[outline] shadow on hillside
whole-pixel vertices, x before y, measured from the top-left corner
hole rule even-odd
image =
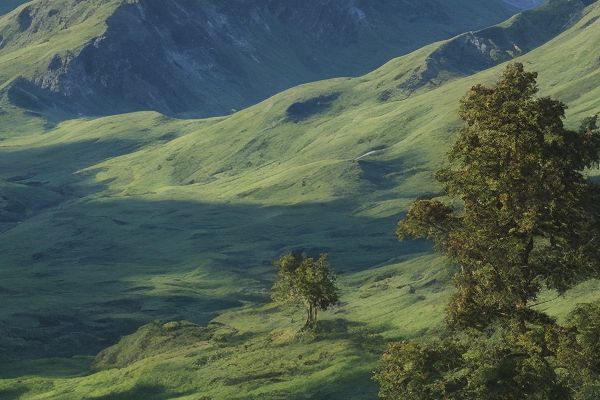
[[[137,385],[131,389],[121,392],[95,397],[87,397],[91,400],[137,400],[135,399],[144,400],[163,399],[167,398],[168,393],[165,387],[160,385]]]
[[[337,272],[353,271],[406,254],[419,252],[427,248],[424,243],[399,244],[392,234],[396,218],[376,219],[351,215],[355,205],[349,202],[263,207],[251,205],[207,204],[184,201],[148,201],[137,199],[100,198],[94,201],[72,202],[30,219],[2,235],[0,245],[3,285],[11,290],[0,291],[0,331],[16,340],[4,340],[0,343],[5,355],[24,357],[69,356],[76,354],[93,354],[147,321],[186,319],[205,324],[221,310],[241,305],[240,300],[268,301],[268,293],[273,277],[272,260],[289,249],[305,249],[311,253],[328,252]],[[27,338],[23,344],[18,338]]]
[[[93,138],[75,142],[46,145],[37,143],[32,147],[23,149],[17,146],[5,147],[0,147],[0,178],[13,182],[17,182],[37,186],[55,187],[59,184],[70,185],[79,184],[88,193],[97,190],[103,189],[102,183],[90,182],[85,174],[78,173],[83,169],[97,164],[106,159],[130,153],[142,147],[146,141],[142,138],[138,141],[134,140]],[[47,133],[48,141],[53,139],[52,133]]]
[[[0,400],[16,400],[21,399],[24,394],[28,392],[29,392],[29,388],[28,388],[24,386],[19,386],[17,387],[5,389],[0,389]]]
[[[130,152],[140,146],[142,141],[108,140],[86,141],[26,150],[2,150],[0,160],[1,177],[22,185],[39,187],[59,193],[63,201],[50,207],[36,207],[37,198],[29,199],[21,221],[0,234],[0,303],[4,305],[0,311],[0,353],[4,359],[67,357],[78,354],[94,354],[148,321],[185,319],[205,324],[222,310],[239,306],[245,301],[269,301],[268,293],[273,277],[272,260],[286,251],[300,248],[312,254],[330,252],[332,265],[340,273],[359,270],[407,254],[420,252],[429,247],[422,243],[398,243],[392,234],[398,216],[378,219],[355,215],[358,203],[351,199],[325,203],[307,203],[284,206],[261,206],[249,204],[205,203],[183,200],[155,200],[133,197],[111,197],[104,182],[97,182],[77,172],[102,160]]]
[[[367,372],[359,370],[357,371],[347,370],[337,376],[333,380],[329,380],[325,382],[321,380],[314,380],[308,383],[302,388],[302,392],[294,395],[290,395],[285,399],[294,400],[308,399],[315,400],[344,400],[356,398],[377,398],[377,393],[378,387],[375,381],[371,378],[371,374]]]
[[[392,325],[382,325],[375,327],[370,326],[365,322],[349,320],[344,318],[337,318],[333,319],[326,319],[319,322],[317,332],[319,338],[326,339],[344,339],[353,342],[353,348],[359,350],[361,354],[369,354],[379,356],[385,348],[387,342],[380,334],[393,330]]]
[[[130,153],[142,147],[145,143],[144,139],[137,140],[109,139],[103,140],[98,138],[69,143],[43,145],[41,141],[26,149],[16,146],[0,147],[0,198],[0,222],[5,222],[0,228],[1,234],[35,215],[53,208],[59,208],[63,203],[106,190],[106,182],[97,182],[90,179],[90,175],[81,171],[106,159]],[[51,132],[47,139],[52,140]]]

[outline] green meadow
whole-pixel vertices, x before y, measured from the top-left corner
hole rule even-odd
[[[444,305],[451,291],[452,266],[432,253],[428,242],[398,242],[394,236],[395,224],[415,198],[440,196],[432,173],[444,163],[446,152],[460,124],[457,113],[458,100],[473,84],[494,82],[504,64],[471,74],[443,70],[422,84],[414,83],[430,71],[432,55],[449,42],[438,42],[395,60],[362,77],[324,80],[295,87],[229,116],[204,119],[178,119],[151,112],[51,121],[17,108],[3,98],[0,149],[0,262],[2,268],[0,286],[0,399],[373,399],[378,389],[370,377],[387,342],[431,335],[443,326]],[[577,22],[546,43],[517,58],[530,70],[538,71],[542,95],[555,97],[568,104],[567,126],[576,127],[583,118],[600,112],[600,4],[594,3],[585,8]],[[303,312],[271,304],[269,291],[274,277],[273,260],[288,250],[329,253],[341,285],[341,304],[324,314],[316,333],[300,333]],[[598,284],[589,281],[559,298],[548,292],[542,307],[560,319],[578,302],[598,300]],[[70,35],[36,44],[41,54],[49,54],[45,46],[70,48]],[[5,81],[14,62],[0,57],[0,78]],[[92,24],[77,35],[96,35],[101,26]],[[28,65],[33,52],[13,53]],[[111,2],[104,2],[94,12],[110,12]],[[513,19],[500,26],[510,28]]]

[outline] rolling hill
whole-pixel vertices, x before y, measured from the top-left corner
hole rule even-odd
[[[438,195],[431,172],[440,165],[458,124],[457,101],[473,83],[494,81],[505,62],[515,57],[540,74],[541,92],[569,103],[568,124],[575,126],[584,117],[600,112],[600,7],[597,2],[556,0],[541,8],[516,16],[499,25],[426,46],[361,77],[332,79],[298,86],[230,116],[198,120],[169,118],[153,111],[66,121],[35,133],[33,125],[24,125],[24,134],[8,134],[0,144],[1,189],[0,258],[2,269],[0,324],[2,355],[11,361],[0,382],[0,398],[143,398],[220,399],[243,398],[373,398],[376,390],[369,375],[387,340],[431,334],[440,326],[442,307],[448,295],[451,270],[442,259],[427,254],[427,243],[397,243],[393,236],[394,223],[415,197]],[[268,304],[272,259],[291,248],[331,252],[333,265],[342,276],[342,304],[326,316],[316,336],[297,335],[298,314]],[[597,284],[591,282],[544,306],[560,318],[577,301],[597,298]],[[154,319],[168,321],[187,319],[198,323],[151,323],[93,358],[89,356],[116,342],[119,337]]]

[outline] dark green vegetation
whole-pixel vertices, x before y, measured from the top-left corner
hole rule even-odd
[[[458,127],[457,100],[476,82],[495,82],[502,67],[490,68],[475,74],[440,71],[428,79],[428,61],[448,40],[403,56],[360,78],[327,80],[293,88],[261,103],[227,117],[199,120],[171,119],[152,112],[67,120],[54,125],[37,115],[4,102],[0,148],[0,262],[2,269],[0,324],[2,354],[0,398],[184,398],[243,399],[306,398],[307,392],[320,399],[374,398],[378,390],[370,375],[389,341],[435,334],[443,328],[443,310],[452,292],[451,273],[444,260],[425,254],[430,245],[422,242],[396,243],[393,227],[416,197],[434,197],[441,192],[431,173],[438,169]],[[566,123],[571,129],[600,109],[598,6],[569,1],[575,13],[557,37],[553,26],[538,27],[548,42],[518,57],[529,69],[540,71],[540,95],[551,95],[569,104]],[[306,316],[268,303],[274,276],[271,260],[279,254],[303,248],[310,254],[329,253],[339,275],[340,306],[322,314],[315,333],[298,334]],[[546,292],[541,297],[550,301],[536,307],[563,322],[575,303],[596,300],[597,284],[589,281],[567,292],[563,299]],[[49,42],[36,46],[45,56],[42,72],[59,48],[71,48],[83,34],[90,40],[103,28],[93,18]],[[205,328],[183,324],[180,336],[176,327],[154,324],[118,344],[118,338],[155,319],[163,321],[188,320]],[[32,63],[29,50],[11,55],[24,63],[4,61],[0,74],[16,76],[16,65],[25,72]],[[291,121],[288,111],[294,104],[318,104],[309,112]],[[108,1],[93,10],[111,16]],[[91,360],[98,351],[116,343],[101,359]],[[554,2],[545,10],[564,10],[562,2]],[[309,101],[337,94],[329,103]],[[513,19],[499,26],[510,31],[515,25]],[[161,343],[159,352],[143,343]],[[89,374],[92,363],[98,370]]]
[[[276,263],[278,275],[272,289],[272,299],[277,302],[303,306],[307,314],[307,318],[303,329],[315,329],[318,321],[318,311],[326,311],[339,301],[338,290],[336,283],[336,277],[327,259],[327,255],[321,254],[318,259],[301,254],[290,253],[281,257]]]
[[[550,98],[537,98],[537,74],[525,71],[523,65],[516,63],[508,66],[494,87],[475,85],[461,101],[460,115],[465,123],[449,153],[450,165],[435,174],[447,197],[460,201],[457,208],[438,200],[418,200],[398,226],[397,233],[402,240],[409,237],[430,239],[459,268],[454,277],[456,289],[447,307],[447,322],[453,336],[440,343],[432,344],[403,343],[390,347],[376,376],[382,385],[381,398],[394,399],[580,399],[598,385],[600,356],[593,356],[598,346],[595,340],[579,340],[588,337],[600,315],[598,307],[578,307],[569,319],[579,321],[568,328],[559,326],[549,315],[532,308],[544,289],[562,294],[579,283],[600,277],[600,256],[597,244],[600,240],[600,188],[582,173],[600,161],[600,133],[597,129],[597,117],[588,118],[578,132],[565,129],[563,123],[566,105]]]
[[[392,344],[384,355],[376,376],[382,383],[380,392],[381,398],[390,399],[491,399],[518,399],[561,400],[566,399],[593,400],[598,398],[598,330],[600,326],[600,308],[597,303],[577,307],[563,325],[545,324],[530,324],[524,332],[513,326],[498,326],[492,331],[484,332],[477,330],[460,332],[428,343],[406,342]]]

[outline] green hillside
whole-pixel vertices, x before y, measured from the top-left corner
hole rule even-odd
[[[0,398],[87,399],[305,399],[376,399],[376,387],[370,376],[388,340],[408,339],[435,333],[442,325],[444,304],[450,292],[449,283],[451,269],[441,258],[428,255],[347,276],[341,282],[342,304],[324,315],[317,333],[298,334],[303,322],[302,313],[281,309],[273,305],[250,305],[223,314],[206,326],[199,326],[188,322],[150,323],[94,358],[54,359],[16,364],[4,373],[10,376],[33,373],[34,377],[0,380]],[[550,303],[550,311],[559,316],[564,315],[564,307],[597,287],[588,285],[568,294],[563,301]],[[95,371],[92,375],[71,376],[88,367]]]
[[[437,87],[432,84],[409,96],[398,88],[438,45],[434,45],[397,60],[362,78],[333,80],[306,85],[283,93],[231,117],[206,120],[171,120],[156,114],[142,113],[97,119],[69,121],[42,135],[24,135],[3,141],[1,161],[7,194],[3,199],[8,212],[3,222],[2,251],[11,285],[33,295],[41,295],[53,276],[57,289],[46,294],[65,305],[83,307],[82,293],[92,294],[98,282],[107,281],[102,297],[114,290],[112,298],[126,294],[148,276],[159,270],[167,281],[166,264],[173,275],[198,271],[198,281],[209,275],[211,282],[238,278],[239,271],[257,287],[264,287],[263,268],[249,269],[269,262],[274,256],[291,247],[332,251],[335,263],[345,270],[362,268],[425,248],[396,244],[391,234],[396,217],[415,196],[437,192],[429,173],[439,162],[451,137],[447,131],[457,124],[456,101],[473,81],[494,79],[495,70]],[[561,97],[570,104],[573,123],[597,108],[595,55],[594,7],[579,23],[563,35],[523,59],[535,69],[545,71],[540,78],[546,92]],[[239,288],[224,284],[214,288],[193,287],[194,296],[211,298],[218,293],[240,298]],[[320,101],[316,111],[298,120],[291,112],[314,99],[330,96],[337,93],[333,102]],[[151,306],[148,317],[177,317]],[[557,70],[568,70],[577,80],[558,80]],[[32,282],[21,280],[23,267],[27,266]],[[254,295],[250,285],[240,290],[251,299]],[[38,306],[23,298],[31,309],[33,321]],[[84,310],[95,302],[92,298],[86,299]],[[111,306],[93,305],[110,313]],[[144,289],[133,297],[145,298]]]
[[[321,81],[296,87],[230,116],[203,120],[171,119],[152,112],[66,121],[36,133],[32,125],[20,125],[24,133],[7,135],[0,143],[0,208],[0,262],[2,266],[0,325],[2,357],[14,360],[1,369],[0,398],[120,399],[141,398],[307,398],[374,398],[376,389],[369,376],[388,339],[409,338],[433,332],[440,326],[451,273],[443,260],[427,254],[428,243],[397,243],[393,235],[395,222],[414,198],[438,194],[431,172],[440,165],[458,124],[457,101],[473,83],[495,81],[502,65],[479,72],[450,69],[445,62],[430,75],[433,56],[463,40],[463,35],[454,41],[437,43],[395,60],[365,76]],[[581,119],[600,111],[600,5],[576,3],[573,14],[564,14],[564,3],[558,1],[537,12],[561,11],[560,17],[569,16],[574,25],[553,39],[554,26],[536,36],[550,41],[519,58],[529,69],[539,71],[542,94],[556,97],[569,104],[568,124],[575,127]],[[342,276],[342,305],[326,315],[317,336],[297,336],[302,317],[266,303],[273,273],[270,261],[288,249],[331,252],[333,266]],[[553,315],[563,316],[575,302],[597,298],[597,285],[589,282],[559,300],[544,304]],[[92,355],[116,342],[119,336],[151,320],[190,320],[202,326],[155,323],[101,354],[92,365],[100,372],[87,375]],[[524,27],[521,16],[502,25],[505,38]],[[8,112],[6,123],[32,120],[21,110]],[[485,61],[494,64],[517,54],[492,59],[489,52]],[[531,13],[527,15],[531,28],[542,29]],[[485,32],[471,36],[489,38]],[[161,343],[161,354],[152,343]]]

